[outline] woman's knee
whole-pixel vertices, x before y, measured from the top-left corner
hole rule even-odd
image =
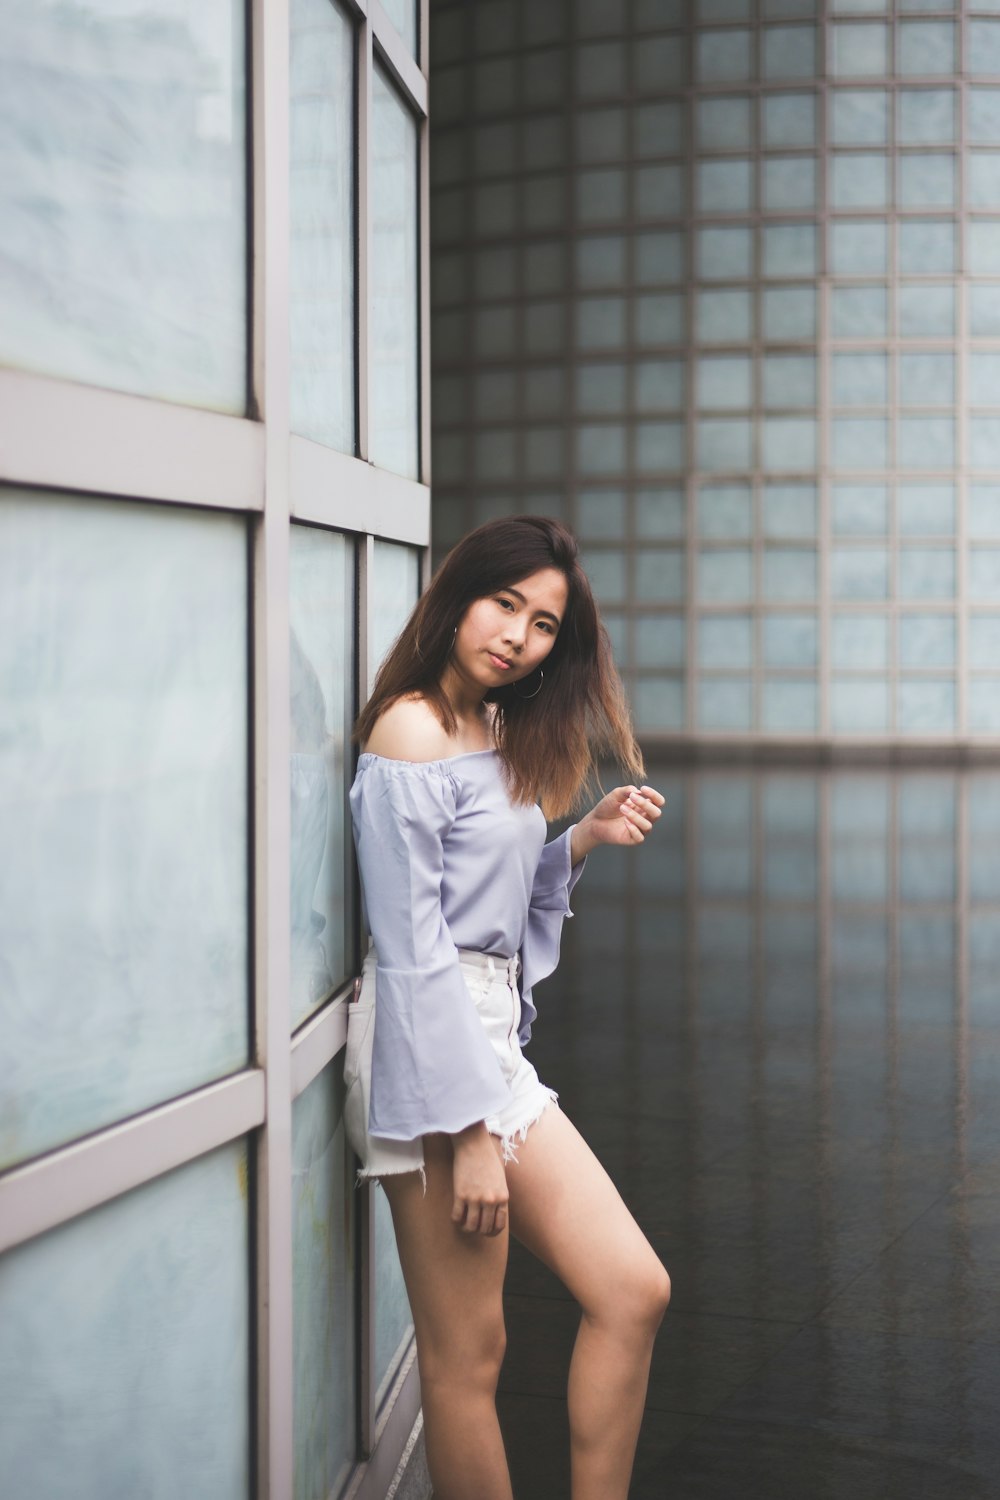
[[[417,1344],[422,1384],[457,1386],[479,1390],[495,1390],[506,1349],[506,1332],[502,1312],[498,1314],[464,1321],[462,1326],[443,1330],[439,1328],[429,1335],[425,1329],[423,1339],[418,1332]]]
[[[651,1249],[648,1254],[619,1268],[619,1272],[606,1285],[596,1307],[583,1309],[600,1321],[609,1322],[640,1332],[655,1333],[663,1319],[671,1298],[671,1282],[669,1273]]]

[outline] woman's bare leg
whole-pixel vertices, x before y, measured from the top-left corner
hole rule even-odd
[[[646,1395],[653,1342],[670,1297],[670,1278],[596,1157],[563,1111],[548,1107],[517,1148],[518,1163],[507,1165],[510,1232],[556,1273],[583,1308],[570,1368],[568,1398],[571,1450],[572,1500],[626,1500]]]
[[[452,1147],[447,1135],[425,1136],[426,1196],[417,1173],[382,1178],[390,1204],[401,1264],[415,1326],[428,1464],[436,1500],[513,1500],[509,1472],[495,1405],[495,1394],[505,1346],[502,1292],[508,1252],[508,1230],[491,1237],[461,1230],[450,1219],[453,1202]]]

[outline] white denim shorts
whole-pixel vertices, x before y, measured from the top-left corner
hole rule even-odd
[[[515,1141],[523,1142],[530,1127],[558,1095],[540,1082],[533,1066],[524,1058],[519,1043],[520,997],[517,984],[519,961],[459,949],[459,960],[462,974],[513,1096],[498,1115],[484,1118],[488,1131],[501,1140],[503,1162],[516,1162]],[[348,1032],[345,1056],[345,1125],[349,1141],[362,1164],[357,1174],[358,1182],[409,1171],[419,1171],[426,1190],[422,1138],[407,1142],[370,1138],[368,1128],[374,1027],[377,955],[372,948],[364,961],[359,997],[348,1006]]]

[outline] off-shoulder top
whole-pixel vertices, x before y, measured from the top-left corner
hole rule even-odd
[[[430,762],[407,762],[362,752],[349,798],[368,921],[378,955],[369,1128],[372,1136],[406,1141],[434,1131],[454,1133],[503,1109],[511,1094],[459,970],[458,949],[521,957],[519,1040],[526,1044],[536,1015],[531,988],[556,968],[563,919],[571,914],[568,898],[586,862],[571,867],[571,830],[545,844],[546,823],[540,808],[512,805],[498,752],[489,749]]]

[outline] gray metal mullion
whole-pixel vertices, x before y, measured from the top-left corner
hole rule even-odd
[[[356,194],[357,216],[357,336],[356,353],[358,452],[360,458],[367,461],[370,453],[371,373],[371,323],[369,311],[372,293],[372,171],[373,101],[372,96],[374,64],[371,25],[365,18],[358,27],[356,35]]]
[[[264,513],[253,536],[253,891],[255,1052],[257,1063],[265,1069],[266,1119],[255,1156],[256,1298],[257,1500],[285,1500],[293,1487],[292,1239],[290,1001],[290,888],[289,441],[290,367],[287,334],[289,315],[289,0],[252,0],[254,219],[253,227],[255,392],[264,427]]]

